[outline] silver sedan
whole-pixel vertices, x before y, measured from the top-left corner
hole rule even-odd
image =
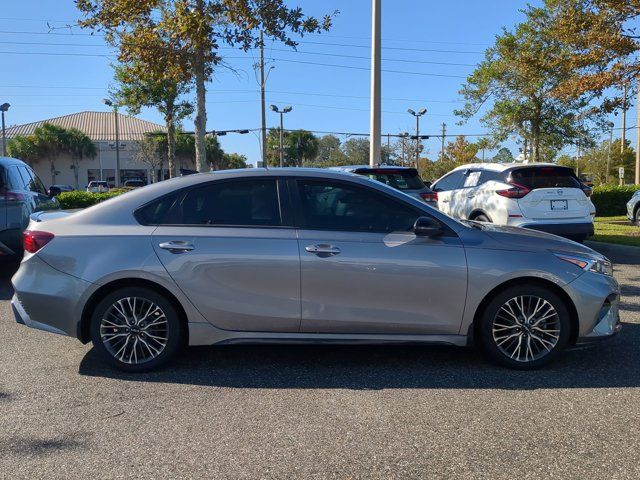
[[[185,346],[242,343],[440,343],[462,346],[475,344],[492,359],[511,368],[532,369],[548,363],[569,345],[615,335],[619,329],[619,288],[608,260],[588,247],[548,234],[518,228],[456,221],[418,200],[373,180],[351,174],[309,169],[256,169],[210,173],[178,178],[143,187],[77,213],[49,218],[47,212],[33,218],[24,236],[25,256],[13,280],[15,295],[11,303],[18,323],[91,342],[106,361],[125,371],[146,371],[164,365]]]

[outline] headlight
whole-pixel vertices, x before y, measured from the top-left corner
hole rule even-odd
[[[573,264],[584,270],[609,276],[613,276],[613,268],[611,262],[605,258],[599,258],[577,255],[573,255],[561,253],[553,253],[556,257],[562,260]]]

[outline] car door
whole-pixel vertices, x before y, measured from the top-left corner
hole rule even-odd
[[[462,185],[464,174],[464,170],[456,170],[443,177],[431,186],[432,190],[438,194],[438,209],[448,215],[453,215],[455,206],[455,191]]]
[[[291,183],[299,217],[298,245],[301,263],[302,332],[370,334],[392,333],[417,334],[458,334],[465,302],[467,268],[463,246],[455,233],[449,230],[439,238],[416,237],[410,229],[418,216],[428,216],[426,212],[376,189],[338,180],[304,178]]]
[[[283,184],[272,177],[262,178],[219,180],[192,187],[174,198],[167,198],[164,205],[152,205],[147,220],[145,211],[141,212],[143,224],[161,223],[152,235],[153,247],[162,263],[178,286],[207,320],[219,328],[230,330],[265,332],[298,332],[300,324],[300,265],[295,229],[287,220],[283,202]],[[157,211],[166,211],[158,222],[153,218]]]
[[[470,169],[463,172],[462,185],[457,189],[452,191],[452,199],[451,204],[452,210],[451,215],[457,218],[468,219],[477,206],[476,197],[481,176],[483,170],[477,169]]]

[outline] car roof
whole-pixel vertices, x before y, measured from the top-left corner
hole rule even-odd
[[[24,166],[28,166],[26,163],[18,159],[13,158],[9,157],[1,157],[0,155],[0,166],[13,166],[17,165]]]
[[[462,165],[452,170],[452,171],[472,169],[482,169],[500,172],[515,168],[559,167],[560,166],[552,163],[530,163],[514,162],[512,163],[475,163]]]
[[[385,170],[385,169],[392,170],[417,170],[413,167],[400,166],[386,165],[379,165],[375,166],[365,165],[351,165],[347,166],[337,166],[327,168],[330,170],[339,171],[352,172],[356,170],[362,169]]]

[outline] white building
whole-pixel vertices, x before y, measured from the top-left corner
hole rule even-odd
[[[75,178],[70,155],[61,155],[55,159],[55,168],[52,173],[50,163],[45,159],[35,162],[32,166],[36,173],[47,186],[53,184],[67,184],[82,189],[92,180],[106,180],[111,184],[115,184],[116,153],[115,116],[113,112],[96,112],[86,111],[6,128],[7,141],[16,136],[30,136],[38,126],[49,123],[66,128],[75,128],[86,134],[97,146],[97,154],[94,158],[84,159],[79,162],[78,175],[78,185],[75,185]],[[130,179],[143,179],[148,182],[151,178],[149,165],[133,160],[140,140],[144,139],[145,134],[167,130],[162,125],[118,113],[120,168],[121,182]],[[162,178],[158,173],[155,178]]]

